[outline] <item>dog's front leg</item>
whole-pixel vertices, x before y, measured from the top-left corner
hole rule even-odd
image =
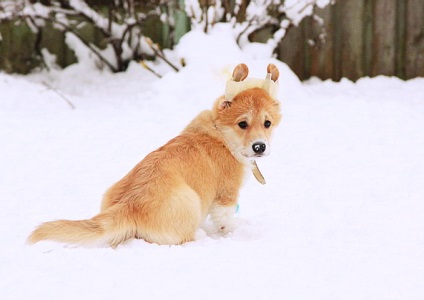
[[[210,211],[211,219],[218,232],[227,233],[235,229],[234,217],[237,207],[237,203],[234,204],[230,202],[229,204],[224,205],[217,203],[213,204]]]

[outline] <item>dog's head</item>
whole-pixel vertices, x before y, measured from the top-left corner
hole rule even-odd
[[[226,95],[218,99],[215,103],[213,111],[215,125],[223,136],[226,143],[236,158],[243,162],[247,162],[270,153],[270,141],[273,130],[279,123],[281,118],[280,109],[280,103],[275,99],[277,91],[277,81],[279,76],[279,72],[275,65],[269,64],[267,70],[267,76],[265,80],[257,79],[246,79],[248,74],[248,67],[244,64],[238,64],[234,70],[232,79],[227,85]]]

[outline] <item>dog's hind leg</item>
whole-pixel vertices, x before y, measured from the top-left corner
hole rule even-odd
[[[150,209],[148,213],[140,215],[137,221],[137,237],[152,243],[172,245],[176,245],[191,241],[193,241],[202,220],[201,200],[198,194],[186,184],[181,184],[176,188],[172,189],[172,193],[166,199],[154,200],[150,206],[156,209]]]

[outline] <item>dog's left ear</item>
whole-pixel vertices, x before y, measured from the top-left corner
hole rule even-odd
[[[277,81],[279,77],[279,72],[277,68],[274,64],[269,64],[267,67],[267,74],[262,87],[264,90],[268,92],[271,97],[276,98],[276,97],[278,93],[278,85]]]

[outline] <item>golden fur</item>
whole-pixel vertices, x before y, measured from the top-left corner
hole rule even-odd
[[[42,240],[49,240],[78,245],[107,245],[113,247],[131,238],[141,238],[149,242],[160,244],[179,244],[193,240],[197,230],[206,217],[214,209],[218,212],[213,220],[223,220],[220,215],[229,207],[235,207],[245,172],[255,154],[250,150],[253,140],[269,141],[274,127],[278,125],[281,117],[279,103],[261,88],[252,88],[239,93],[230,103],[223,97],[217,99],[212,109],[201,112],[180,134],[158,149],[149,154],[124,177],[106,191],[99,214],[88,220],[71,221],[63,220],[48,222],[41,225],[29,236],[28,242],[32,244]],[[250,125],[244,130],[238,125],[243,120]],[[269,128],[265,128],[264,123],[268,119],[272,124]],[[217,224],[222,230],[227,224]]]

